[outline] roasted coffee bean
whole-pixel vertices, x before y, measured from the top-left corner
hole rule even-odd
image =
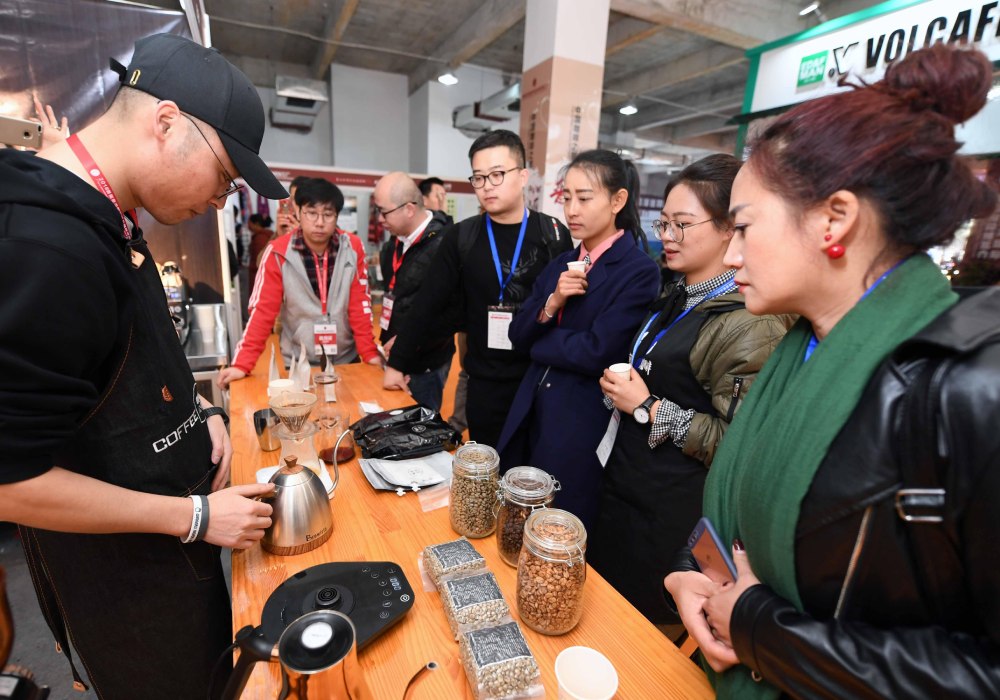
[[[523,539],[525,522],[532,511],[532,507],[504,501],[498,512],[496,526],[498,550],[501,557],[506,563],[512,566],[517,566]]]

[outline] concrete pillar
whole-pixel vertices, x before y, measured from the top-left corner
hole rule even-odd
[[[576,153],[596,147],[599,130],[606,42],[610,0],[527,0],[522,83],[520,134],[527,150],[528,165],[533,170],[526,195],[530,207],[561,218],[562,208],[557,199],[561,186],[561,170]]]

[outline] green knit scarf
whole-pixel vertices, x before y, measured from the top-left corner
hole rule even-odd
[[[791,329],[764,366],[720,446],[706,482],[703,509],[726,544],[738,537],[743,541],[756,576],[802,611],[795,571],[795,534],[802,502],[830,446],[854,410],[874,371],[897,346],[918,332],[959,299],[934,263],[924,254],[916,254],[905,261],[844,316],[804,363],[804,355],[813,330],[804,318]],[[748,667],[740,665],[720,675],[708,671],[720,699],[778,698],[779,690],[768,683],[752,681]]]

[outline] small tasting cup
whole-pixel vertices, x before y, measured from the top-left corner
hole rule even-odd
[[[610,700],[615,695],[619,683],[618,674],[609,660],[601,653],[588,647],[575,646],[564,649],[557,657],[555,663],[555,672],[558,684],[558,699],[563,700]]]
[[[627,363],[616,363],[611,365],[608,369],[610,372],[623,375],[627,378],[630,377],[630,370],[631,368],[630,364],[626,362]]]
[[[582,261],[572,261],[567,263],[567,268],[570,270],[574,270],[582,272],[586,272],[586,262]]]

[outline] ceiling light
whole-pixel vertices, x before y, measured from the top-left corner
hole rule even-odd
[[[630,116],[635,114],[639,111],[633,102],[628,102],[619,109],[620,114],[627,116]]]
[[[437,81],[443,84],[449,86],[456,84],[459,82],[458,78],[452,73],[449,72],[438,76]]]
[[[803,17],[819,9],[819,2],[813,2],[808,5],[801,10],[800,9],[799,15]]]

